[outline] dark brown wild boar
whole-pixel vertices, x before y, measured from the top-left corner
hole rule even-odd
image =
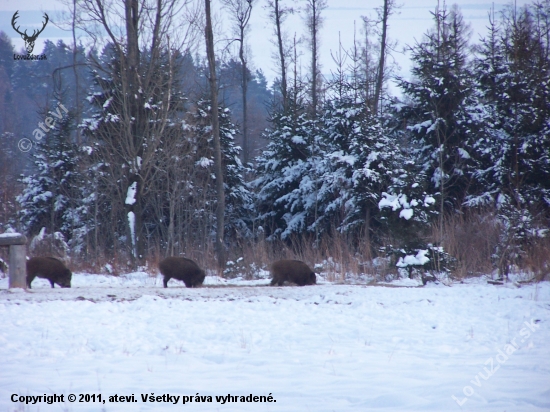
[[[297,260],[280,260],[271,264],[270,270],[272,277],[271,285],[279,284],[279,287],[283,285],[285,281],[294,283],[300,286],[316,284],[316,275],[304,262]]]
[[[163,284],[166,289],[168,281],[172,278],[182,280],[188,288],[198,286],[202,284],[205,278],[205,272],[193,261],[189,259],[181,257],[168,257],[159,263],[159,270],[164,276]]]
[[[63,262],[53,257],[34,257],[26,262],[27,280],[27,285],[30,290],[31,284],[35,277],[48,279],[53,289],[56,282],[61,288],[70,288],[72,275],[71,271],[65,266]]]

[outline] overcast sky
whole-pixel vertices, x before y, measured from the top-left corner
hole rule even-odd
[[[360,36],[361,16],[376,17],[375,8],[381,6],[383,0],[328,0],[328,8],[323,12],[324,22],[321,34],[321,54],[322,72],[328,75],[335,67],[330,54],[337,51],[339,33],[344,47],[349,47],[353,44],[354,21]],[[406,76],[410,68],[409,57],[401,53],[405,45],[413,45],[434,24],[430,12],[435,9],[438,0],[396,0],[402,7],[390,18],[389,37],[398,42],[394,58],[401,67],[401,74]],[[18,22],[22,29],[28,28],[31,33],[33,29],[41,27],[42,13],[46,11],[54,22],[57,15],[66,8],[60,0],[0,0],[0,29],[9,35],[18,50],[24,46],[23,41],[11,26],[11,19],[15,11],[20,10]],[[264,6],[266,0],[257,0],[251,21],[251,29],[249,37],[249,43],[252,54],[252,62],[255,68],[261,68],[270,81],[275,75],[271,55],[274,49],[270,42],[272,31]],[[460,0],[453,3],[458,4],[467,22],[471,25],[473,32],[471,41],[477,41],[481,35],[485,34],[488,21],[487,14],[493,2],[497,11],[511,2],[500,0]],[[57,28],[50,22],[37,41],[35,53],[41,50],[43,41],[47,39],[54,41],[61,38],[70,43],[70,35]],[[292,36],[295,31],[299,38],[303,33],[303,20],[297,16],[290,18],[285,28]],[[309,59],[305,54],[302,58],[303,70],[306,70]],[[214,10],[220,10],[219,0],[213,0]],[[517,0],[518,7],[531,2],[526,0]],[[305,1],[296,0],[295,7],[301,7]]]

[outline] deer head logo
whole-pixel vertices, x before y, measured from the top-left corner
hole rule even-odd
[[[21,36],[25,42],[25,47],[28,54],[32,53],[34,48],[34,44],[39,34],[43,31],[47,24],[49,20],[48,14],[44,13],[45,22],[43,23],[43,27],[38,31],[33,29],[33,33],[31,36],[27,35],[27,29],[23,32],[19,31],[19,26],[16,28],[15,24],[18,17],[18,11],[16,11],[12,18],[12,26],[17,33],[21,35]]]

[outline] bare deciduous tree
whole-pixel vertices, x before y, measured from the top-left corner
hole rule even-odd
[[[291,51],[291,47],[285,39],[285,35],[283,31],[282,26],[285,20],[289,15],[294,13],[294,8],[281,6],[282,0],[269,0],[266,7],[269,12],[269,16],[274,26],[274,33],[276,37],[275,43],[277,47],[276,59],[279,69],[279,73],[281,77],[280,82],[280,90],[282,98],[282,107],[285,112],[288,108],[289,99],[288,94],[288,79],[287,74],[288,70],[289,58]]]
[[[247,60],[245,54],[246,47],[245,40],[245,36],[255,0],[221,0],[227,9],[234,24],[234,31],[236,36],[235,40],[239,42],[239,58],[241,62],[241,86],[242,94],[243,116],[242,132],[243,138],[243,160],[246,166],[249,161],[248,123],[247,114],[247,101],[248,71]]]
[[[95,62],[95,70],[107,74],[106,78],[112,79],[112,85],[97,76],[98,81],[103,83],[106,100],[103,105],[104,113],[109,116],[103,124],[103,128],[97,130],[94,137],[101,142],[97,147],[104,159],[110,159],[105,163],[112,173],[102,175],[107,185],[117,197],[109,199],[114,204],[122,205],[124,209],[123,218],[126,222],[128,244],[135,263],[141,263],[145,257],[145,237],[143,214],[150,195],[151,179],[157,149],[161,144],[170,113],[174,111],[172,91],[173,69],[165,57],[171,53],[169,41],[174,19],[190,2],[189,0],[176,1],[160,0],[126,0],[122,2],[105,0],[83,0],[79,3],[81,14],[80,27],[99,42],[102,33],[106,33],[108,43],[113,51],[116,62],[107,66],[102,62]],[[114,112],[108,112],[110,104],[115,107]],[[188,39],[181,39],[180,49]],[[159,72],[159,66],[164,66],[166,70]],[[116,84],[116,90],[111,89]]]
[[[310,70],[311,82],[311,112],[314,117],[318,108],[318,96],[321,79],[319,56],[319,49],[320,45],[319,36],[319,32],[322,26],[323,20],[321,14],[323,10],[327,7],[327,0],[306,0],[305,9],[306,16],[305,19],[309,34],[309,40],[311,51],[311,66]]]
[[[373,107],[373,112],[377,114],[380,96],[384,79],[385,69],[385,61],[387,53],[387,37],[388,21],[395,7],[395,0],[385,0],[382,9],[378,11],[380,22],[382,26],[380,38],[380,52],[375,92]]]

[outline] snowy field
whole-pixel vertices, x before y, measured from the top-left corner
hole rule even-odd
[[[46,280],[36,279],[32,291],[7,290],[7,278],[0,279],[0,411],[315,411],[494,411],[505,412],[550,411],[550,284],[494,286],[478,279],[470,283],[419,287],[382,287],[323,283],[304,287],[267,287],[268,280],[223,282],[207,276],[205,288],[186,289],[181,282],[171,280],[168,289],[162,288],[161,278],[135,273],[120,277],[74,274],[72,289],[51,289]],[[62,394],[64,402],[49,404],[40,397]],[[77,395],[76,403],[69,402],[68,395]]]

